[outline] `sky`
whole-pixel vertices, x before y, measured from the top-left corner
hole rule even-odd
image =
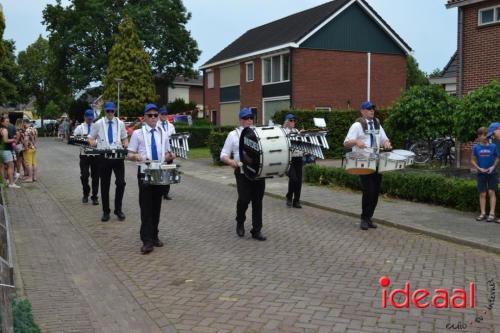
[[[326,0],[184,0],[184,4],[193,17],[187,26],[202,52],[196,67],[200,66],[247,30],[283,17],[327,2]],[[384,19],[411,47],[421,69],[428,73],[437,68],[442,69],[456,50],[457,44],[457,9],[445,9],[446,0],[366,0]],[[0,0],[6,17],[6,29],[3,38],[15,40],[17,51],[23,50],[41,34],[47,36],[45,28],[42,24],[42,10],[48,4],[57,2],[54,0]],[[63,4],[68,4],[70,0],[63,0]]]

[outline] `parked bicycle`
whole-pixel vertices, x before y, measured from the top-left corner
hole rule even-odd
[[[444,137],[431,140],[420,140],[416,142],[410,146],[409,150],[415,153],[415,163],[419,164],[423,164],[428,163],[432,161],[438,161],[445,165],[449,164],[451,166],[453,165],[456,159],[456,153],[455,142],[453,138],[449,136]]]

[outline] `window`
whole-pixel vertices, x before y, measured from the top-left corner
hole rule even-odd
[[[288,81],[290,80],[290,63],[289,54],[280,54],[282,55],[277,55],[266,58],[263,59],[263,83],[266,84],[276,83]]]
[[[315,111],[331,112],[331,107],[317,107],[316,106]]]
[[[207,75],[207,86],[210,90],[210,88],[214,88],[214,73],[212,72],[208,72]]]
[[[246,63],[246,82],[249,82],[254,81],[254,63],[252,62],[248,62],[250,63]]]
[[[249,108],[251,109],[254,119],[254,124],[258,124],[258,119],[257,108],[253,107]]]
[[[498,7],[493,7],[482,9],[479,10],[479,15],[478,24],[479,26],[484,25],[495,23],[500,23],[500,6],[496,6]]]

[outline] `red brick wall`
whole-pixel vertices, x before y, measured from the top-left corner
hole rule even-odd
[[[205,96],[204,109],[209,118],[211,116],[210,112],[213,110],[217,110],[217,123],[220,123],[220,72],[218,68],[213,68],[214,76],[214,88],[208,88],[208,72],[204,70],[204,84]]]
[[[500,0],[491,0],[463,7],[464,13],[463,48],[463,89],[462,94],[467,96],[467,93],[496,79],[500,79],[500,24],[496,24],[482,27],[478,27],[478,13],[479,9],[493,6],[500,5]]]
[[[247,61],[240,63],[240,102],[241,108],[246,107],[253,107],[257,108],[257,123],[262,125],[262,95],[261,62],[260,57],[252,60],[254,63],[254,80],[250,82],[246,82],[246,63]]]
[[[195,86],[190,86],[189,91],[189,98],[190,102],[193,102],[197,104],[203,104],[203,87]]]
[[[335,109],[345,109],[349,107],[357,109],[367,97],[367,53],[301,49],[294,49],[292,56],[293,67],[292,72],[293,79],[292,84],[292,102],[294,108],[314,109],[316,107],[331,107]],[[406,75],[406,60],[404,56],[394,55],[372,54],[372,61],[371,100],[381,108],[388,106],[398,98],[405,85]]]

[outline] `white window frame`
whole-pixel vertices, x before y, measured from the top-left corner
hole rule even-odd
[[[315,111],[322,111],[331,112],[332,110],[332,108],[330,107],[315,107]]]
[[[271,97],[263,98],[262,101],[262,119],[261,119],[263,127],[267,125],[263,122],[266,117],[265,102],[272,101],[278,101],[289,100],[291,106],[291,97],[290,95],[286,95],[284,96]]]
[[[262,70],[261,68],[262,76],[262,85],[266,85],[277,84],[286,82],[290,82],[291,70],[290,54],[289,50],[284,52],[276,53],[262,57],[261,58]],[[265,80],[265,68],[264,61],[267,59],[275,57],[276,56],[280,56],[280,80],[275,82],[273,82],[272,68],[272,59],[271,62],[271,82],[266,83]],[[283,80],[283,55],[287,55],[289,56],[288,67],[288,73],[289,77],[288,80]]]
[[[246,62],[245,64],[246,78],[246,82],[253,82],[255,78],[255,65],[253,61],[249,61],[251,62]],[[252,72],[251,70],[252,75],[252,79],[250,81],[249,78],[249,69],[248,71],[249,65],[252,65]]]
[[[500,11],[500,6],[494,6],[492,7],[482,8],[478,10],[478,26],[485,26],[493,24],[497,24],[500,23],[499,13]],[[483,23],[482,20],[482,12],[489,11],[489,10],[493,10],[493,21],[491,22]]]
[[[215,85],[215,81],[214,72],[212,70],[208,70],[210,71],[207,71],[207,88],[210,89],[214,89]],[[211,81],[210,79],[211,77]]]

